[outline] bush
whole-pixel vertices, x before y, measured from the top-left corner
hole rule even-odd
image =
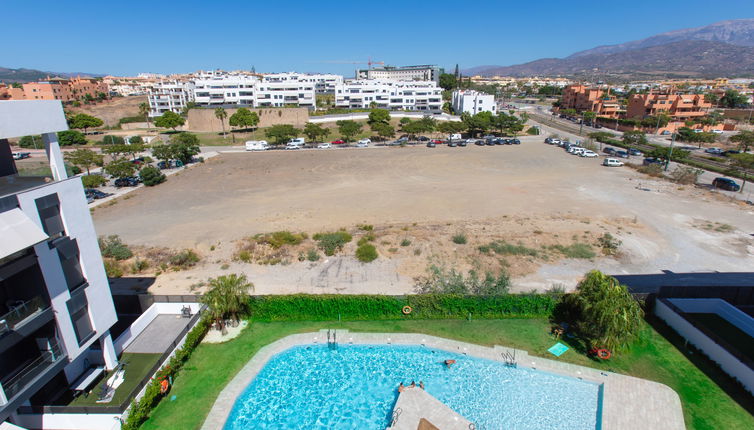
[[[360,230],[365,231],[372,231],[373,229],[373,225],[366,224],[362,224],[357,226]]]
[[[378,254],[375,247],[371,244],[365,244],[359,245],[356,251],[356,256],[358,260],[364,263],[368,263],[378,258]]]
[[[476,270],[470,270],[466,275],[454,269],[446,270],[448,269],[433,264],[428,269],[428,275],[417,277],[415,287],[416,291],[422,294],[457,294],[466,295],[471,294],[478,295],[491,296],[507,294],[510,283],[507,273],[501,272],[497,275],[487,271],[481,278]]]
[[[404,239],[400,242],[400,246],[404,247],[409,246],[410,246],[412,242],[408,239]]]
[[[554,245],[550,247],[550,248],[559,252],[563,254],[566,258],[585,259],[590,259],[595,257],[596,255],[591,246],[587,244],[581,243],[574,243],[568,246],[558,245]]]
[[[317,249],[312,248],[307,251],[306,258],[308,261],[313,262],[317,261],[321,258],[316,250]]]
[[[497,254],[504,255],[514,255],[537,256],[538,252],[534,249],[526,247],[522,244],[514,245],[501,240],[491,242],[487,245],[483,245],[478,248],[480,252],[487,254],[491,251]]]
[[[649,176],[656,177],[664,177],[663,171],[663,167],[660,165],[652,163],[654,164],[639,166],[637,169],[638,172],[643,173]]]
[[[137,258],[132,264],[131,269],[132,273],[140,273],[145,270],[149,267],[149,265],[148,261],[140,259]]]
[[[44,148],[44,143],[42,139],[41,135],[36,135],[34,136],[24,136],[18,141],[18,146],[22,148]]]
[[[107,180],[101,175],[93,174],[95,175],[85,175],[81,177],[82,183],[85,188],[97,188],[107,183]]]
[[[103,259],[104,266],[106,273],[107,278],[119,278],[123,276],[124,272],[122,267],[117,260],[109,259]]]
[[[295,234],[288,231],[279,231],[255,237],[257,243],[265,243],[276,249],[278,249],[284,245],[299,245],[306,237],[305,233]]]
[[[103,137],[103,139],[98,143],[101,145],[124,145],[125,143],[125,139],[121,136],[112,135],[108,135]]]
[[[452,239],[453,243],[458,244],[466,244],[467,242],[467,238],[465,234],[463,233],[459,233],[453,236],[452,235]]]
[[[237,259],[241,261],[246,263],[250,263],[252,259],[252,256],[250,252],[246,250],[241,250],[237,255]]]
[[[125,260],[133,256],[132,252],[121,240],[118,235],[112,235],[105,237],[100,237],[98,241],[102,256],[108,258],[112,258],[118,260]]]
[[[703,170],[691,167],[678,165],[671,173],[670,176],[673,181],[680,184],[688,185],[692,185],[697,183],[698,179],[703,172]]]
[[[132,123],[146,122],[148,119],[144,116],[130,116],[128,117],[123,117],[119,119],[119,125],[123,124]]]
[[[198,255],[192,250],[186,249],[171,257],[170,260],[170,264],[179,267],[190,267],[195,265],[200,259]]]
[[[146,187],[147,186],[154,186],[159,184],[165,181],[166,177],[158,168],[151,166],[146,166],[139,171],[139,176]]]
[[[602,248],[604,255],[612,255],[616,254],[622,242],[609,233],[605,232],[602,236],[598,238],[597,243]]]
[[[324,251],[325,255],[330,256],[334,255],[336,251],[341,250],[344,245],[352,240],[352,236],[348,233],[344,231],[337,231],[339,232],[322,233],[318,233],[313,236],[313,239],[317,241],[320,248]]]
[[[81,132],[77,130],[66,130],[58,132],[59,146],[83,145],[87,145],[87,141],[85,135]]]
[[[502,318],[531,317],[549,317],[561,295],[555,294],[523,294],[492,296],[471,296],[444,294],[410,295],[399,297],[376,295],[299,295],[252,296],[249,301],[249,308],[252,319],[256,321],[298,321],[375,320],[430,319],[465,319],[469,317],[497,319]],[[407,305],[413,308],[411,314],[405,315],[400,311]]]

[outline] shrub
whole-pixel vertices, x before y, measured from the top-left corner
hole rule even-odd
[[[316,250],[317,249],[312,248],[307,251],[306,258],[308,261],[313,262],[317,261],[321,258]]]
[[[538,254],[537,250],[527,247],[521,244],[514,245],[501,240],[491,242],[487,245],[480,246],[479,248],[480,252],[487,254],[492,251],[500,255],[513,255],[536,256]]]
[[[313,236],[313,239],[317,241],[320,248],[324,251],[325,255],[330,256],[334,255],[336,251],[341,250],[344,245],[352,240],[352,236],[348,233],[344,231],[337,231],[339,232],[318,233]]]
[[[378,258],[378,254],[375,247],[371,244],[367,243],[357,247],[356,256],[358,260],[364,263],[368,263]]]
[[[147,186],[154,186],[159,184],[165,181],[166,177],[157,167],[151,166],[147,166],[142,168],[139,175],[143,183]]]
[[[95,174],[93,175],[85,175],[81,177],[82,183],[85,188],[97,188],[107,183],[107,181],[104,177],[100,175]]]
[[[250,263],[252,259],[252,257],[250,252],[246,250],[241,250],[237,255],[238,260],[239,260],[246,263]]]
[[[466,244],[467,242],[467,238],[465,234],[463,233],[458,233],[451,237],[454,244]]]
[[[148,261],[140,259],[137,258],[132,264],[131,269],[132,273],[139,273],[145,270],[149,267],[149,265]]]
[[[656,164],[651,164],[644,166],[639,166],[636,170],[641,173],[643,173],[649,176],[656,177],[664,177],[663,170],[663,166]]]
[[[101,145],[123,145],[125,144],[125,140],[122,136],[112,135],[107,135],[103,137],[103,139],[98,143]]]
[[[563,254],[566,258],[585,259],[590,259],[595,257],[596,255],[591,246],[587,244],[581,243],[574,243],[568,246],[560,245],[552,245],[550,248],[559,252]]]
[[[103,261],[106,274],[108,278],[119,278],[123,276],[124,272],[122,267],[120,263],[116,260],[106,258]]]
[[[306,238],[304,233],[299,234],[295,234],[288,231],[280,231],[256,237],[257,243],[265,243],[271,246],[275,249],[278,249],[284,245],[298,245]]]
[[[408,239],[404,239],[400,242],[400,246],[404,247],[409,246],[410,246],[412,242]]]
[[[118,235],[111,235],[106,237],[100,237],[98,241],[102,256],[108,258],[112,258],[118,260],[125,260],[133,256],[132,251],[124,244],[122,242]]]
[[[249,308],[252,319],[256,321],[291,321],[382,320],[425,319],[465,319],[472,315],[476,318],[487,318],[546,317],[550,315],[560,297],[558,294],[507,294],[496,296],[470,296],[447,294],[408,295],[401,297],[377,295],[313,295],[300,294],[294,295],[251,296],[249,300]],[[414,308],[409,316],[402,314],[401,309],[407,305]]]
[[[186,249],[171,257],[170,260],[170,264],[174,266],[181,267],[190,267],[195,265],[200,259],[198,255],[192,250]]]
[[[507,294],[510,283],[507,273],[503,272],[497,275],[487,272],[481,279],[478,272],[474,270],[470,270],[466,275],[454,269],[448,269],[433,264],[428,267],[428,274],[425,276],[420,276],[415,279],[415,288],[418,293],[425,294],[457,294],[466,295],[470,294],[490,296]]]
[[[700,175],[703,173],[703,170],[691,167],[678,165],[671,173],[670,176],[674,182],[681,184],[688,185],[696,184]]]
[[[614,255],[618,250],[622,242],[613,236],[609,233],[604,233],[597,241],[602,250],[605,255]]]
[[[357,226],[360,230],[365,231],[372,231],[373,229],[373,225],[366,224],[362,224]]]

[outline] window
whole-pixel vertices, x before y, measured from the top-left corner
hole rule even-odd
[[[35,200],[43,230],[52,238],[59,237],[65,235],[65,231],[60,214],[60,204],[57,194],[51,194],[46,196],[38,198]]]
[[[80,255],[76,240],[68,237],[63,237],[52,242],[52,244],[57,250],[66,282],[69,290],[73,291],[82,286],[86,283],[86,279],[84,278],[80,263]]]
[[[66,303],[78,343],[81,345],[95,335],[91,322],[88,310],[88,302],[83,290],[76,294]]]

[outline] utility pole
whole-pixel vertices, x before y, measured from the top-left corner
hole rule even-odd
[[[669,148],[668,159],[666,163],[665,168],[664,170],[667,171],[668,169],[668,167],[672,157],[673,147],[674,142],[676,134],[674,131],[671,136],[671,143]]]

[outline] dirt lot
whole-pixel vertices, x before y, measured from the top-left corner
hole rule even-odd
[[[129,97],[118,97],[91,105],[82,105],[79,107],[66,107],[66,109],[74,113],[85,113],[99,118],[103,120],[106,126],[112,126],[117,125],[119,120],[124,117],[135,116],[139,115],[139,104],[147,101],[147,96],[131,96]]]
[[[505,269],[512,275],[515,290],[545,289],[557,284],[570,288],[584,272],[597,267],[613,274],[671,271],[739,271],[754,264],[754,221],[751,208],[708,191],[650,179],[629,169],[601,167],[599,160],[571,156],[530,136],[520,146],[449,148],[376,148],[222,154],[201,166],[174,176],[158,187],[138,190],[110,207],[97,208],[93,216],[99,234],[119,234],[127,244],[196,249],[204,259],[192,270],[162,273],[152,289],[156,293],[185,291],[214,275],[244,271],[255,284],[257,293],[294,292],[401,293],[413,290],[413,278],[424,273],[430,262],[462,269]],[[299,261],[299,255],[314,245],[310,239],[298,249],[289,249],[278,265],[251,264],[233,260],[242,237],[281,230],[312,233],[346,228],[355,236],[341,254],[314,262]],[[367,233],[356,228],[357,224],[374,224],[374,241],[381,258],[367,265],[352,258],[356,240]],[[536,250],[535,255],[493,255],[480,253],[478,247],[495,240]],[[623,242],[616,256],[602,256],[596,240],[607,231]],[[553,246],[565,247],[579,243],[590,245],[597,255],[592,258],[566,258],[567,254],[553,250]],[[451,236],[463,232],[469,240],[465,245],[452,243]]]

